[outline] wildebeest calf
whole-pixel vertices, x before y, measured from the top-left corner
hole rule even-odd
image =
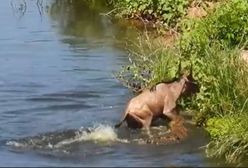
[[[138,95],[130,100],[127,106],[123,117],[120,123],[115,125],[116,128],[121,126],[125,120],[128,126],[128,127],[135,128],[145,128],[149,130],[150,124],[151,126],[152,121],[158,118],[164,118],[164,116],[168,117],[171,120],[175,120],[177,117],[176,103],[178,99],[182,96],[189,96],[199,91],[199,86],[197,82],[193,79],[192,72],[192,66],[191,66],[189,75],[184,74],[170,82],[160,82],[150,89],[146,89]],[[179,65],[179,73],[181,68],[181,62]]]

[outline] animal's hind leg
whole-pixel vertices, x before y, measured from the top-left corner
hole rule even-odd
[[[140,119],[142,118],[140,118],[134,114],[128,114],[126,120],[128,127],[136,129],[137,128],[142,128],[143,126],[143,121]]]
[[[147,134],[149,137],[150,139],[152,136],[152,135],[150,131],[150,120],[149,122],[150,119],[143,121],[143,123],[144,127],[142,127],[146,130]]]
[[[153,116],[151,111],[147,109],[142,109],[144,110],[139,110],[139,112],[132,112],[127,115],[126,121],[128,125],[128,127],[135,128],[144,128],[147,132],[148,136],[151,137],[150,128],[150,127],[152,120]]]
[[[150,127],[145,127],[145,128],[147,132],[147,136],[148,134],[149,138],[152,138],[153,137],[150,131]]]

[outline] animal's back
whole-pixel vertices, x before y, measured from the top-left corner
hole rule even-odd
[[[162,114],[163,108],[163,96],[159,94],[155,91],[145,90],[143,92],[132,99],[130,101],[128,107],[128,112],[137,112],[137,110],[141,110],[145,108],[148,108],[156,117],[156,115],[160,115],[161,112]]]

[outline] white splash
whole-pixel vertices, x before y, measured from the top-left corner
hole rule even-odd
[[[22,143],[19,143],[15,141],[9,141],[5,143],[7,144],[5,145],[17,147],[18,148],[22,147],[26,147],[26,145]]]
[[[95,127],[84,129],[86,128],[82,128],[78,130],[75,134],[77,134],[73,137],[68,139],[64,139],[55,144],[53,144],[50,142],[47,143],[42,146],[51,149],[56,148],[60,148],[66,145],[69,145],[74,143],[87,141],[91,141],[95,143],[102,143],[109,144],[115,142],[128,143],[129,141],[125,139],[119,139],[115,129],[112,127],[108,125],[104,124],[98,124],[94,126]],[[15,147],[20,148],[30,147],[35,146],[40,144],[36,142],[35,141],[34,143],[32,138],[27,141],[23,142],[13,141],[8,141],[6,144],[6,145]],[[42,139],[39,140],[42,142]]]
[[[123,139],[119,139],[116,132],[115,131],[111,126],[101,124],[97,126],[89,129],[88,130],[90,131],[84,131],[86,130],[82,128],[81,131],[78,131],[75,137],[70,139],[68,139],[61,141],[55,145],[53,146],[56,148],[58,148],[62,146],[71,144],[76,142],[87,141],[93,141],[97,143],[109,143],[117,141],[119,142],[126,143],[129,141]]]
[[[89,133],[84,134],[83,139],[84,140],[102,141],[106,142],[109,141],[117,141],[118,139],[118,137],[116,133],[113,128],[107,125],[99,125],[99,126],[95,128]]]

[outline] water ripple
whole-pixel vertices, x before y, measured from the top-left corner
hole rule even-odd
[[[53,93],[45,94],[42,96],[53,97],[57,97],[62,98],[60,97],[70,98],[68,97],[73,98],[96,98],[100,97],[99,92],[91,91],[66,91],[58,93]]]
[[[80,103],[66,104],[54,105],[50,105],[43,107],[26,108],[20,109],[22,108],[20,108],[16,110],[7,110],[2,113],[5,114],[10,114],[27,113],[32,112],[45,111],[50,110],[55,111],[53,110],[61,111],[68,110],[72,111],[70,110],[74,110],[78,109],[76,110],[82,109],[95,107],[93,106],[82,102],[79,104]]]

